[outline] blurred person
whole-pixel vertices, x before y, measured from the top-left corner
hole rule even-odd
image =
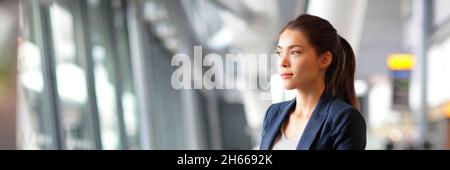
[[[337,33],[336,29],[326,20],[316,16],[304,14],[291,21],[283,28],[279,37],[277,50],[278,64],[280,68],[280,75],[283,80],[284,87],[289,90],[295,89],[297,93],[295,98],[289,101],[273,104],[268,108],[264,118],[262,138],[260,148],[262,150],[314,150],[318,149],[335,150],[345,150],[352,149],[363,150],[366,146],[366,123],[359,110],[359,102],[356,96],[354,86],[355,64],[355,55],[349,43]]]

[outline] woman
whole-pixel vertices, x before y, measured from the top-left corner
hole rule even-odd
[[[364,150],[366,145],[366,126],[363,118],[359,111],[359,103],[354,90],[355,56],[350,44],[343,38],[337,34],[336,30],[328,21],[316,16],[308,15],[301,15],[296,19],[289,22],[281,32],[278,44],[278,61],[284,86],[288,90],[295,89],[297,93],[296,98],[290,101],[273,104],[269,107],[264,118],[262,138],[260,150],[277,149],[288,150],[292,149],[311,150],[319,149],[336,150],[355,149]]]

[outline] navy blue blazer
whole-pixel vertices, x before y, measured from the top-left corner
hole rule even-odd
[[[366,125],[363,117],[355,108],[341,100],[332,96],[325,92],[323,93],[308,122],[301,137],[296,149],[301,150],[361,150],[365,149],[366,143]],[[279,103],[273,104],[268,108],[264,119],[263,128],[262,139],[260,147],[261,150],[267,150],[271,149],[274,143],[274,139],[280,134],[280,128],[282,124],[286,119],[290,112],[295,108],[296,104],[295,97],[293,100]]]

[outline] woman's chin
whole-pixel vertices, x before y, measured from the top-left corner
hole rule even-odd
[[[284,87],[286,90],[292,90],[297,88],[293,85],[288,83],[286,83],[285,82]]]

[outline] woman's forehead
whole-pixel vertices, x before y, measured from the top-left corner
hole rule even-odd
[[[308,46],[308,39],[304,35],[302,32],[294,30],[286,29],[280,36],[279,38],[278,45],[279,48],[290,48],[294,46],[299,46],[304,48]]]

